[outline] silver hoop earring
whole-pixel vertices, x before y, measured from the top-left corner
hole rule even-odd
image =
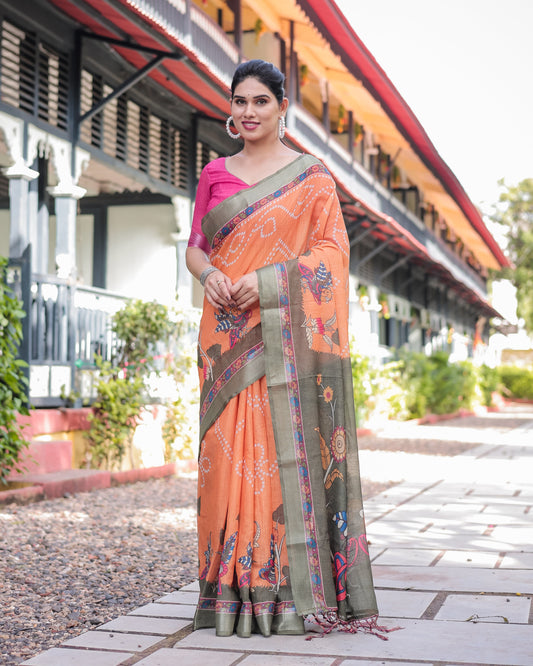
[[[281,116],[279,119],[279,138],[282,139],[284,138],[286,129],[285,117]]]
[[[230,126],[233,121],[233,117],[229,116],[226,122],[226,131],[230,138],[235,139],[235,140],[240,138],[242,134],[238,133],[235,133],[231,130]]]

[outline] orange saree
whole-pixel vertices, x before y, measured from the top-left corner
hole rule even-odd
[[[216,627],[218,635],[262,633],[304,633],[304,617],[315,617],[327,632],[335,626],[350,631],[375,631],[377,611],[366,539],[360,486],[348,334],[348,282],[349,244],[333,180],[320,161],[304,154],[275,174],[223,201],[203,218],[202,229],[212,247],[210,262],[234,280],[256,269],[259,278],[260,305],[244,312],[227,307],[215,310],[205,300],[198,345],[201,393],[198,510],[200,597],[193,628]]]

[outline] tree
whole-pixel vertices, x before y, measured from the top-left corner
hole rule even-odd
[[[527,331],[533,331],[533,177],[521,181],[515,186],[507,186],[502,179],[499,184],[505,187],[506,191],[501,193],[499,203],[496,207],[496,211],[492,216],[493,221],[504,226],[506,230],[508,255],[514,266],[503,271],[503,276],[511,281],[517,289],[518,316],[524,319]]]

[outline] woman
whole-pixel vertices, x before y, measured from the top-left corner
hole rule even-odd
[[[249,636],[252,632],[294,634],[304,633],[304,618],[319,624],[326,632],[336,627],[353,632],[362,629],[375,633],[377,612],[366,541],[361,497],[347,325],[349,244],[333,180],[321,162],[309,155],[296,153],[282,142],[288,103],[283,90],[284,76],[269,62],[254,60],[241,64],[234,74],[228,132],[245,143],[240,153],[215,160],[206,166],[200,178],[187,257],[188,268],[204,287],[205,297],[198,344],[201,393],[198,509],[200,597],[193,628],[216,627],[217,635]]]

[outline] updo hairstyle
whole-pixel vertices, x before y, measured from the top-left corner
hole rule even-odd
[[[284,84],[285,78],[284,74],[276,67],[272,63],[259,59],[253,59],[240,64],[235,71],[231,86],[231,93],[233,98],[237,86],[243,81],[248,78],[255,78],[268,88],[276,98],[279,104],[281,104],[285,96]]]

